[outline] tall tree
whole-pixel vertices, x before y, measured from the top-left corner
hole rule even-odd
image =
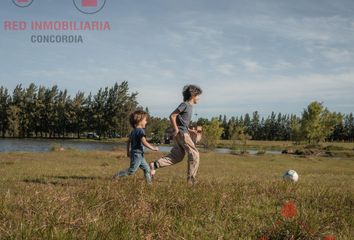
[[[137,108],[138,104],[137,100],[136,99],[138,93],[134,92],[133,93],[129,93],[129,89],[128,82],[124,81],[119,85],[117,98],[118,100],[118,109],[117,113],[116,113],[118,117],[119,127],[118,129],[121,136],[127,136],[129,132],[130,127],[129,122],[129,113],[130,113]]]
[[[24,134],[27,137],[32,136],[32,132],[33,133],[36,126],[36,115],[35,111],[37,94],[37,88],[35,84],[31,83],[24,93],[23,118],[25,119],[23,122],[23,126],[22,126]]]
[[[249,135],[251,135],[253,139],[258,139],[260,138],[259,134],[260,124],[260,117],[258,113],[258,111],[254,111],[252,115],[251,124],[249,131],[248,130]]]
[[[55,130],[57,129],[56,124],[58,121],[57,117],[58,118],[56,109],[57,107],[57,102],[54,100],[57,98],[58,92],[58,87],[59,86],[55,85],[51,88],[47,88],[45,94],[45,103],[44,101],[45,107],[45,111],[43,112],[44,124],[44,130],[50,138],[55,136]]]
[[[70,113],[69,112],[70,118],[71,128],[72,132],[76,133],[77,134],[77,138],[80,138],[81,133],[85,128],[86,119],[85,116],[85,105],[87,102],[84,93],[79,91],[71,102]]]
[[[25,90],[23,89],[21,84],[20,84],[15,87],[15,88],[13,92],[12,101],[12,106],[10,111],[11,115],[11,125],[12,123],[11,130],[12,134],[18,133],[16,135],[21,137],[25,137],[25,133],[28,127],[28,123],[29,121],[26,117],[25,107],[26,103],[25,94]],[[17,123],[18,125],[18,129],[16,130],[13,128],[17,127]],[[17,117],[17,119],[14,118]]]
[[[7,130],[9,126],[8,114],[9,110],[10,99],[10,95],[8,94],[8,90],[2,86],[0,88],[0,128],[1,136],[4,137],[5,137]]]
[[[344,119],[344,124],[345,140],[348,141],[353,142],[354,140],[354,118],[353,113],[349,113],[351,114],[346,115]]]
[[[44,117],[46,113],[47,110],[45,104],[45,100],[46,88],[43,86],[39,86],[37,93],[37,98],[35,99],[34,108],[33,106],[34,117],[33,122],[35,135],[36,137],[40,134],[41,137],[43,137],[46,129],[45,126],[46,126],[45,117]]]
[[[301,129],[301,119],[299,118],[295,115],[291,115],[290,118],[289,127],[290,129],[289,140],[296,142],[300,142],[302,140]]]
[[[107,99],[108,89],[106,88],[104,89],[100,88],[98,92],[94,97],[93,106],[93,126],[94,128],[97,132],[99,136],[100,139],[103,134],[104,134],[106,129],[107,129],[107,122],[105,122],[105,108]]]
[[[8,132],[10,136],[14,137],[18,137],[20,133],[20,108],[17,106],[12,104],[12,105],[9,106],[7,110],[8,122]]]
[[[302,116],[301,128],[305,138],[308,142],[313,143],[317,143],[323,141],[333,132],[336,125],[340,120],[339,116],[335,113],[328,112],[328,109],[323,107],[323,104],[315,101],[315,102],[310,103],[303,113]]]
[[[68,95],[66,88],[64,91],[59,91],[55,98],[54,97],[55,107],[55,135],[56,133],[58,137],[64,137],[66,136],[67,128],[69,124],[69,117],[70,119],[69,112],[70,104],[71,100],[69,96]]]
[[[226,139],[228,138],[227,134],[228,136],[227,130],[228,124],[226,115],[224,115],[222,119],[221,126],[223,128],[223,132],[221,137],[222,139]]]

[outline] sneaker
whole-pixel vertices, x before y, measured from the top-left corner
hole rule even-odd
[[[153,179],[155,174],[156,174],[155,165],[154,167],[154,162],[150,162],[149,165],[150,169],[151,179]]]

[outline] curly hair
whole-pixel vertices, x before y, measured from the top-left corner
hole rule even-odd
[[[145,118],[149,117],[148,116],[148,113],[142,110],[138,110],[134,111],[134,112],[130,114],[129,119],[130,124],[134,129],[136,125]]]
[[[202,90],[199,86],[195,85],[187,85],[183,87],[183,91],[182,92],[183,96],[183,100],[186,101],[190,100],[191,98],[191,97],[200,95],[202,94]]]

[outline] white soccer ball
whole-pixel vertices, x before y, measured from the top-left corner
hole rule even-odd
[[[299,178],[299,176],[295,170],[289,170],[285,172],[283,176],[283,179],[286,181],[297,182]]]

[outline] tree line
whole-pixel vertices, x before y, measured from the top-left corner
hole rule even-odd
[[[57,137],[71,137],[75,136],[79,139],[83,132],[93,132],[101,137],[116,136],[126,136],[130,130],[128,121],[129,113],[138,107],[138,103],[136,99],[137,93],[130,93],[129,90],[128,82],[122,82],[121,84],[115,83],[113,87],[100,88],[97,93],[93,94],[90,92],[86,97],[85,93],[80,91],[73,97],[69,95],[66,89],[60,90],[57,85],[48,88],[43,86],[37,86],[32,82],[26,89],[20,84],[16,86],[11,96],[8,89],[2,86],[0,88],[0,135],[3,137],[46,137],[50,138]]]
[[[354,141],[354,118],[352,113],[346,114],[331,112],[319,102],[312,102],[304,110],[301,117],[291,114],[272,113],[266,118],[260,116],[256,110],[252,115],[248,114],[236,117],[232,117],[228,119],[224,114],[210,120],[202,118],[198,119],[197,124],[208,126],[214,124],[213,121],[218,121],[221,130],[220,139],[234,139],[273,140],[279,140],[299,142],[300,141],[307,141],[311,143],[316,143],[324,141]]]
[[[86,97],[84,92],[77,92],[75,96],[71,97],[66,89],[60,90],[57,85],[51,87],[37,86],[32,82],[26,89],[20,84],[16,86],[11,95],[6,87],[0,86],[0,137],[46,137],[50,138],[67,137],[81,137],[83,133],[93,132],[101,137],[127,136],[130,130],[128,119],[131,112],[136,109],[141,108],[136,99],[138,92],[130,93],[127,81],[120,84],[116,83],[111,87],[100,88],[96,94],[89,93]],[[213,139],[245,140],[249,139],[258,140],[273,140],[318,142],[325,141],[354,141],[354,118],[352,113],[346,114],[331,112],[319,102],[312,102],[304,110],[301,117],[292,114],[272,113],[266,118],[260,116],[258,112],[229,118],[225,115],[210,119],[199,118],[196,124],[204,126],[205,132],[205,137],[209,142]],[[150,116],[149,122],[146,131],[148,136],[157,142],[163,139],[170,125],[168,119]],[[216,135],[211,137],[207,135]]]

